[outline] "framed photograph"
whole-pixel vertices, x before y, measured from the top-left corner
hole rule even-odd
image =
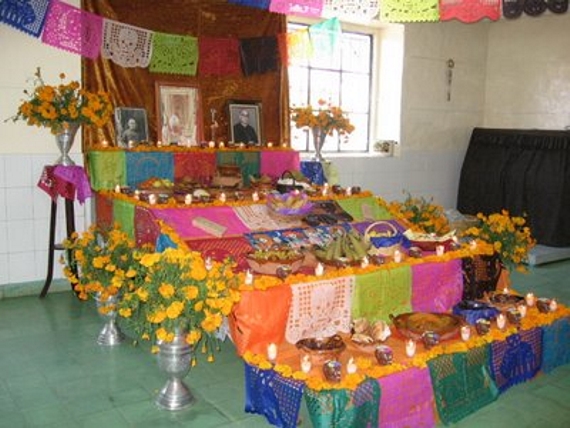
[[[177,82],[156,82],[156,89],[158,128],[158,138],[164,145],[195,146],[199,145],[202,139],[202,118],[200,94],[198,86],[185,84]]]
[[[147,113],[145,109],[141,108],[135,108],[119,107],[115,109],[115,118],[116,140],[119,147],[127,148],[130,143],[135,145],[141,142],[146,142],[148,139],[148,128]]]
[[[231,140],[235,143],[244,143],[250,146],[256,146],[261,144],[262,140],[261,117],[261,103],[254,101],[229,101],[228,105],[229,113],[230,132]]]

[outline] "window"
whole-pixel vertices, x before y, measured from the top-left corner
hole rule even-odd
[[[289,94],[291,106],[317,105],[318,99],[323,99],[341,107],[348,115],[356,130],[349,135],[348,141],[343,137],[336,135],[327,138],[323,151],[328,154],[341,153],[363,154],[372,151],[375,140],[382,139],[399,140],[401,80],[403,57],[403,27],[394,25],[386,27],[370,26],[348,26],[343,23],[342,34],[335,55],[315,55],[309,60],[297,61],[289,66]],[[294,150],[312,152],[312,137],[307,130],[298,129],[291,123],[291,145]],[[288,23],[288,31],[291,32],[306,28],[312,24],[304,20],[300,21]],[[380,80],[380,71],[384,78]],[[375,117],[381,113],[383,117]]]

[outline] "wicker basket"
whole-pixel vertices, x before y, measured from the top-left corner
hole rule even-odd
[[[378,221],[370,224],[366,229],[364,233],[364,239],[371,244],[370,248],[368,251],[369,254],[375,256],[386,256],[390,257],[393,256],[395,251],[401,250],[402,246],[403,235],[396,229],[396,227],[389,222],[385,221]],[[387,233],[387,236],[379,237],[372,236],[371,233],[373,230],[380,231]]]

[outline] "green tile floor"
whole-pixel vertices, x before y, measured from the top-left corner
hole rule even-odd
[[[269,426],[263,417],[245,413],[243,367],[230,342],[224,343],[215,363],[210,365],[202,360],[186,379],[198,401],[191,409],[178,412],[163,411],[154,405],[152,398],[165,381],[146,345],[134,347],[126,343],[114,348],[102,348],[95,343],[102,322],[96,314],[93,302],[79,302],[70,291],[51,291],[44,300],[32,295],[0,299],[0,428],[36,427],[89,427],[100,428],[129,427],[245,427],[252,428]],[[466,418],[454,426],[465,428],[471,427],[502,428],[516,427],[549,428],[570,426],[570,365],[565,365],[546,375],[542,374],[532,381],[510,388],[495,402]],[[553,297],[566,304],[570,304],[570,260],[531,268],[529,275],[513,274],[513,287],[523,293],[531,291],[540,296]],[[305,407],[301,411],[301,426],[311,427]]]

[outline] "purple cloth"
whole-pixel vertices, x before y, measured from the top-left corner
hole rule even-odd
[[[54,169],[53,173],[55,177],[72,184],[75,186],[77,197],[80,203],[84,203],[86,199],[92,196],[92,192],[87,174],[82,166],[69,166],[57,165]]]
[[[429,368],[420,369],[412,368],[411,369],[389,375],[378,379],[381,389],[380,412],[380,422],[382,427],[386,428],[409,427],[432,427],[436,425],[434,398]]]
[[[463,286],[462,267],[460,259],[454,259],[446,262],[436,263],[423,263],[412,266],[412,307],[414,311],[421,312],[449,312],[462,298]]]

